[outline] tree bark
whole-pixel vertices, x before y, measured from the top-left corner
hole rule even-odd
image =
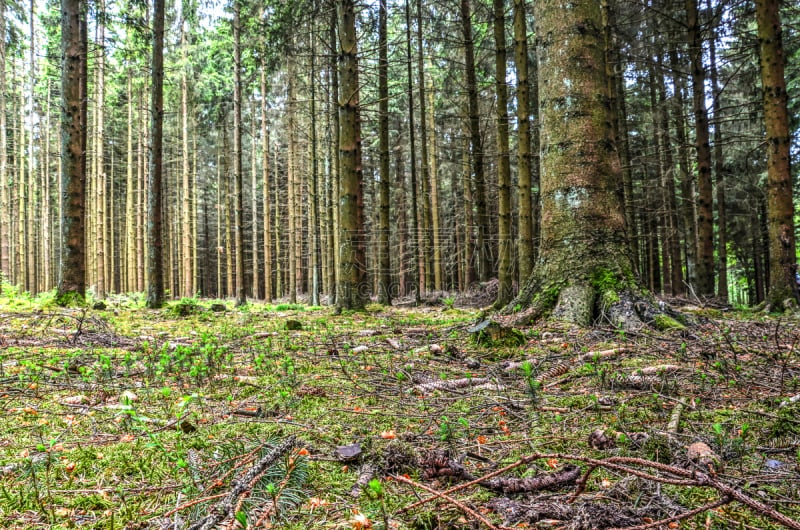
[[[509,133],[508,100],[506,78],[506,69],[505,4],[504,0],[493,0],[493,26],[495,45],[495,82],[497,103],[496,110],[497,134],[497,180],[499,203],[498,233],[499,237],[499,265],[498,269],[499,285],[495,307],[501,308],[513,298],[513,261],[511,239],[511,186],[509,152]]]
[[[269,133],[267,115],[266,92],[267,87],[266,78],[266,60],[262,59],[260,71],[261,101],[262,173],[262,188],[263,202],[262,206],[263,216],[264,276],[265,291],[264,298],[267,302],[271,302],[274,293],[273,289],[272,276],[273,265],[272,248],[271,221],[269,163]]]
[[[181,22],[180,44],[182,61],[181,70],[181,166],[182,188],[182,214],[181,231],[182,235],[181,254],[182,261],[181,268],[182,283],[181,290],[182,296],[189,297],[194,296],[193,287],[191,221],[191,203],[189,146],[188,77],[188,48],[187,27],[188,21],[184,18]]]
[[[391,290],[390,233],[390,169],[389,136],[388,51],[388,42],[387,21],[388,15],[387,0],[380,0],[379,7],[379,68],[378,75],[379,91],[378,95],[379,101],[378,119],[379,137],[379,165],[380,185],[378,243],[378,302],[385,305],[390,305],[392,294]]]
[[[717,277],[717,296],[726,303],[729,295],[727,267],[727,247],[728,237],[725,192],[725,169],[723,147],[723,118],[721,108],[722,90],[719,84],[716,56],[716,31],[712,28],[709,44],[710,76],[712,95],[712,107],[714,123],[713,152],[713,159],[716,190],[717,228],[717,254],[718,258]],[[706,0],[709,11],[713,9],[712,0]]]
[[[244,266],[244,223],[243,190],[242,143],[242,110],[241,47],[240,0],[233,0],[233,41],[234,69],[233,112],[234,144],[233,148],[234,164],[234,233],[236,281],[236,295],[235,306],[240,307],[247,303],[246,295],[247,291],[246,278]]]
[[[795,302],[800,303],[795,275],[797,271],[793,197],[790,167],[790,148],[791,140],[788,117],[786,83],[784,75],[785,64],[779,8],[780,0],[756,0],[756,7],[760,62],[766,132],[767,158],[767,211],[769,239],[769,282],[767,294],[767,306],[775,311],[784,308],[787,300],[794,298]]]
[[[474,176],[475,190],[475,204],[477,220],[477,262],[479,279],[484,282],[488,280],[492,269],[488,247],[488,233],[490,226],[487,205],[484,166],[484,153],[481,139],[477,84],[472,27],[472,17],[470,0],[460,0],[460,13],[465,59],[465,65],[466,85],[468,98],[469,132],[472,167],[471,171]]]
[[[529,100],[528,47],[525,0],[514,0],[513,7],[514,46],[517,88],[517,106],[518,140],[517,150],[518,188],[518,275],[520,283],[529,277],[534,263],[533,228],[534,205],[532,199],[532,166]]]
[[[81,41],[81,24],[86,15],[82,0],[61,0],[62,66],[62,109],[61,124],[62,194],[61,199],[62,221],[62,244],[60,273],[57,300],[60,305],[69,305],[83,302],[85,295],[85,268],[86,264],[85,249],[84,220],[86,183],[85,166],[83,162],[83,109],[86,103],[81,97],[83,83],[81,78],[85,71],[83,64],[86,60]]]
[[[421,295],[425,288],[425,264],[422,221],[422,216],[417,185],[416,131],[415,127],[414,94],[413,86],[411,32],[410,0],[406,0],[405,7],[406,35],[407,81],[408,112],[409,122],[409,143],[411,206],[412,211],[411,218],[412,249],[414,257],[415,266],[414,270],[415,300],[417,304],[421,301]]]
[[[608,102],[610,97],[604,61],[604,41],[600,4],[592,1],[541,0],[535,4],[535,12],[539,74],[539,105],[542,122],[541,145],[542,225],[540,254],[533,272],[518,296],[503,311],[513,313],[520,307],[525,308],[509,318],[514,322],[526,322],[552,309],[552,317],[588,326],[601,317],[622,328],[634,328],[649,320],[656,309],[643,294],[634,275],[625,235],[625,221],[618,191],[621,174]]]
[[[163,78],[164,74],[163,59],[164,27],[165,9],[164,0],[153,0],[152,70],[150,138],[151,142],[149,165],[149,176],[147,210],[147,237],[149,250],[148,265],[147,308],[160,308],[164,302],[163,267],[162,253],[163,249],[163,230],[162,226],[163,212],[162,198],[163,188],[162,178],[163,174]]]
[[[4,146],[0,151],[0,200],[0,273],[6,280],[10,279],[11,272],[9,255],[10,251],[10,219],[9,188],[5,185],[8,177],[7,152],[6,148],[7,144],[6,95],[6,46],[5,39],[0,39],[0,145]],[[6,35],[6,0],[0,0],[0,35]]]
[[[359,91],[357,49],[354,0],[337,0],[340,80],[339,95],[339,157],[340,161],[339,202],[340,215],[339,268],[337,291],[337,309],[363,309],[368,299],[365,262],[366,244],[364,229],[363,196],[359,107]]]
[[[696,293],[699,295],[714,296],[714,256],[711,167],[711,157],[708,118],[705,100],[705,72],[703,62],[702,40],[698,10],[698,0],[685,0],[687,19],[688,39],[692,79],[693,109],[695,120],[695,143],[697,162],[697,241],[698,245],[697,260]]]

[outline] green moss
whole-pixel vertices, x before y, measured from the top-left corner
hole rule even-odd
[[[667,315],[662,313],[655,316],[654,324],[656,328],[660,331],[675,330],[681,330],[686,328],[686,326],[675,319]]]
[[[619,278],[618,274],[611,270],[603,267],[599,267],[592,272],[590,279],[590,283],[598,292],[605,293],[608,291],[618,291],[622,287],[622,283]]]
[[[85,305],[85,296],[81,293],[77,291],[68,291],[57,294],[54,299],[56,304],[61,307],[74,307],[76,306],[81,307]]]

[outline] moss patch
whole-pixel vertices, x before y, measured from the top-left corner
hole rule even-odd
[[[654,323],[655,328],[660,331],[675,330],[681,330],[686,328],[686,326],[677,320],[667,315],[662,313],[655,316]]]

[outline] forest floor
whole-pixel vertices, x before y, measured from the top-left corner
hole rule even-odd
[[[64,310],[18,295],[0,299],[0,528],[280,528],[425,529],[448,528],[799,528],[800,514],[800,319],[694,308],[700,324],[682,331],[625,333],[601,327],[583,330],[552,322],[524,329],[521,345],[477,344],[472,328],[479,310],[445,305],[411,308],[371,306],[367,312],[335,315],[327,308],[282,304],[210,309],[211,301],[183,300],[157,312],[139,308],[140,300],[110,299],[107,309]]]

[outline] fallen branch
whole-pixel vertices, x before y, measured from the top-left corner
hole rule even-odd
[[[502,527],[496,526],[483,516],[447,494],[440,492],[399,475],[396,475],[392,478],[397,481],[425,491],[452,504],[468,515],[479,521],[491,530],[502,530]]]
[[[461,379],[447,380],[437,381],[416,385],[410,389],[410,392],[418,394],[423,394],[438,390],[453,390],[482,385],[490,382],[489,378],[463,378]]]
[[[235,508],[243,497],[249,493],[252,487],[252,483],[256,480],[273,464],[284,454],[296,445],[296,440],[294,436],[290,436],[277,445],[263,457],[259,460],[242,476],[231,482],[231,491],[209,511],[208,515],[190,525],[187,530],[209,530],[219,525],[222,521],[235,515]]]

